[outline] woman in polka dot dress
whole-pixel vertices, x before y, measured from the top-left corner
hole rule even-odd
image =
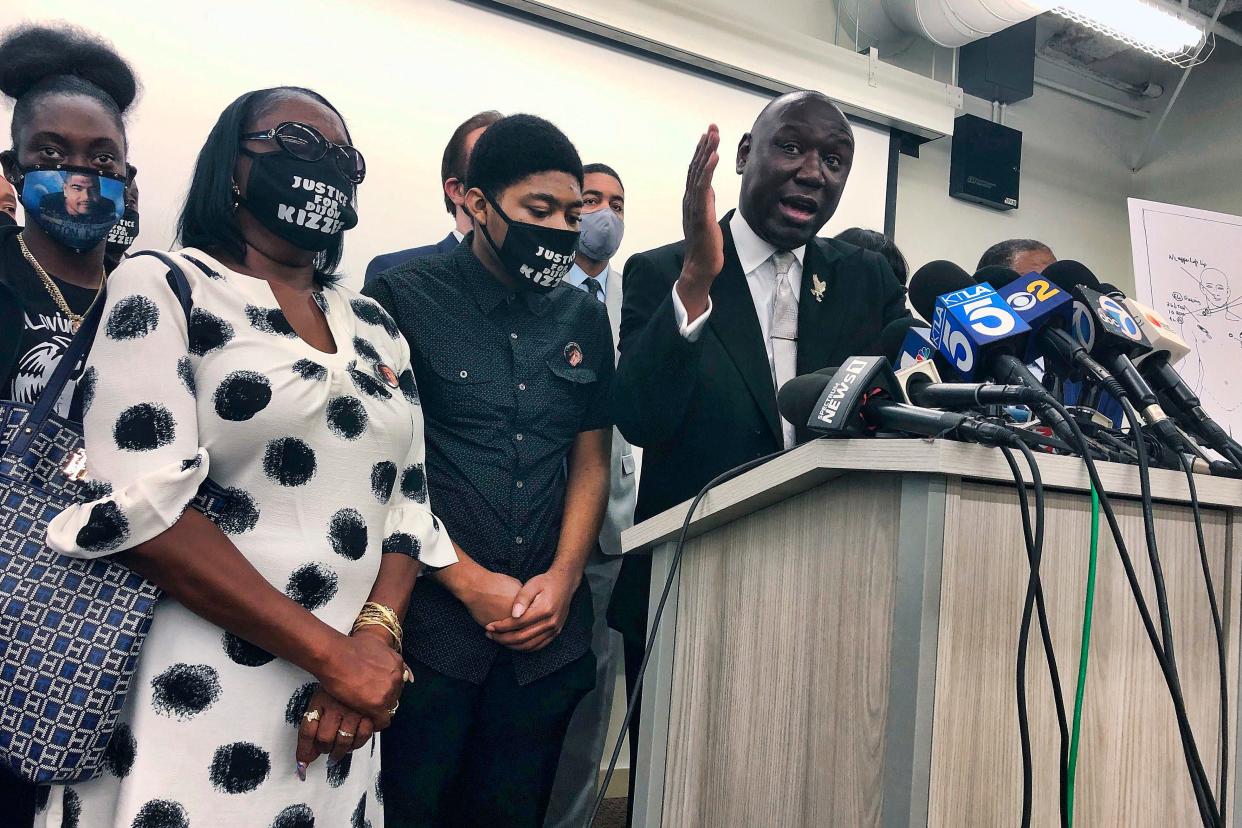
[[[450,541],[426,506],[422,420],[407,345],[380,306],[326,278],[339,260],[342,232],[355,224],[354,191],[365,169],[336,110],[313,91],[286,88],[248,93],[224,111],[199,158],[182,221],[182,260],[194,303],[188,322],[159,258],[137,255],[109,277],[103,320],[84,380],[87,465],[102,497],[61,513],[48,534],[55,549],[78,558],[112,554],[164,588],[103,773],[93,781],[53,789],[40,819],[44,825],[92,828],[383,826],[378,780],[380,754],[370,733],[388,725],[405,672],[392,636],[382,625],[350,630],[365,602],[384,604],[401,618],[421,565],[441,567],[457,561]],[[226,509],[214,523],[188,505],[205,480],[225,492]]]

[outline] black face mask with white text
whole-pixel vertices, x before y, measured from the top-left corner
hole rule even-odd
[[[525,289],[539,293],[550,291],[561,282],[574,264],[580,232],[515,221],[509,218],[490,195],[485,194],[487,201],[508,226],[503,244],[497,246],[488,231],[485,223],[480,223],[479,228],[509,274]]]
[[[319,252],[328,248],[340,233],[357,225],[358,217],[354,205],[354,184],[348,180],[330,156],[313,162],[300,159],[281,151],[259,154],[242,148],[242,152],[253,159],[246,185],[246,195],[240,201],[255,218],[270,231],[302,250]]]

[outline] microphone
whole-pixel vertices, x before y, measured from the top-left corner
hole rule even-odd
[[[1102,284],[1108,294],[1122,303],[1134,318],[1152,351],[1134,357],[1135,364],[1141,366],[1149,360],[1164,355],[1167,363],[1171,365],[1178,363],[1190,352],[1190,348],[1165,318],[1159,312],[1128,297],[1120,290],[1108,284]]]
[[[929,361],[934,363],[936,371],[942,376],[952,371],[948,363],[932,342],[930,328],[920,320],[910,317],[903,317],[891,321],[882,331],[880,337],[880,350],[894,368],[903,369],[921,361]]]
[[[1025,351],[1026,336],[1031,331],[988,284],[977,284],[964,270],[950,263],[942,263],[949,266],[931,270],[926,265],[911,281],[910,299],[920,314],[931,321],[932,340],[962,378],[969,381],[976,375],[991,369],[997,379],[1004,380],[1018,372],[1001,357]]]
[[[965,271],[950,262],[932,262],[917,271],[911,279],[909,297],[916,310],[926,318],[933,318],[932,338],[938,349],[945,354],[964,379],[971,379],[979,366],[986,367],[993,378],[999,382],[1020,384],[1042,391],[1042,385],[1015,352],[1025,352],[1025,339],[1031,330],[988,285],[977,285]],[[1050,397],[1044,392],[1032,408],[1061,441],[1071,446],[1078,444],[1073,430],[1051,403]]]
[[[1233,457],[1236,446],[1228,434],[1202,407],[1201,401],[1172,366],[1189,353],[1190,348],[1163,316],[1156,311],[1128,297],[1115,286],[1102,285],[1111,297],[1120,301],[1133,313],[1151,349],[1134,360],[1141,373],[1159,393],[1159,397],[1170,404],[1184,427],[1201,437],[1207,444],[1226,457]]]
[[[895,374],[907,401],[921,407],[953,409],[970,408],[992,405],[1035,405],[1043,399],[1042,392],[1022,385],[1001,385],[977,383],[943,383],[934,359],[915,359],[907,361]],[[894,366],[907,357],[907,343],[911,340],[919,344],[920,351],[929,349],[923,334],[928,329],[916,320],[907,317],[893,320],[881,333],[882,350]],[[893,342],[901,343],[895,348]]]
[[[1182,437],[1161,407],[1154,391],[1137,368],[1130,357],[1150,353],[1153,349],[1129,311],[1116,298],[1105,293],[1105,288],[1120,294],[1112,285],[1104,287],[1090,270],[1080,263],[1070,260],[1060,260],[1046,268],[1043,275],[1059,287],[1070,291],[1081,305],[1075,312],[1075,332],[1086,349],[1105,366],[1139,406],[1143,418],[1170,446],[1179,447],[1184,443]]]
[[[975,273],[973,278],[978,282],[986,282],[999,292],[1003,292],[1002,288],[1023,277],[1014,270],[1001,265],[990,265],[982,268]],[[1036,273],[1025,274],[1029,277],[1038,277]]]
[[[935,437],[953,436],[961,440],[996,445],[1016,445],[1018,438],[1002,426],[953,412],[936,411],[897,402],[900,389],[886,358],[860,356],[848,358],[842,366],[796,377],[783,385],[778,393],[778,409],[783,417],[793,423],[806,423],[807,429],[831,436],[868,436],[881,429]]]

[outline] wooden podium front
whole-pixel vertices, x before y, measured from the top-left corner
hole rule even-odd
[[[721,486],[706,496],[694,521],[645,680],[634,813],[636,826],[771,826],[775,828],[838,826],[1005,826],[1018,824],[1021,810],[1021,768],[1014,682],[1018,628],[1029,573],[1015,486],[1004,458],[995,450],[943,440],[817,440]],[[1102,515],[1097,587],[1078,771],[1075,822],[1079,826],[1190,826],[1199,822],[1169,697]],[[1152,474],[1156,519],[1183,692],[1204,765],[1215,781],[1220,760],[1218,676],[1215,642],[1184,475],[1156,469]],[[1072,712],[1089,548],[1090,506],[1087,472],[1076,458],[1042,456],[1040,466],[1048,497],[1042,578],[1067,709]],[[1210,563],[1227,640],[1230,699],[1230,789],[1236,784],[1240,566],[1234,549],[1242,482],[1196,476]],[[1038,627],[1032,626],[1027,671],[1035,772],[1033,826],[1057,825],[1058,729]],[[1099,464],[1154,617],[1156,604],[1143,536],[1137,468]],[[633,527],[622,536],[626,553],[653,553],[651,612],[662,592],[687,503]],[[1230,793],[1229,823],[1238,822]]]

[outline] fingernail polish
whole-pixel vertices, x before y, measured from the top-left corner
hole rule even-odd
[[[306,770],[309,764],[299,761],[296,764],[295,773],[301,781],[306,781]]]

